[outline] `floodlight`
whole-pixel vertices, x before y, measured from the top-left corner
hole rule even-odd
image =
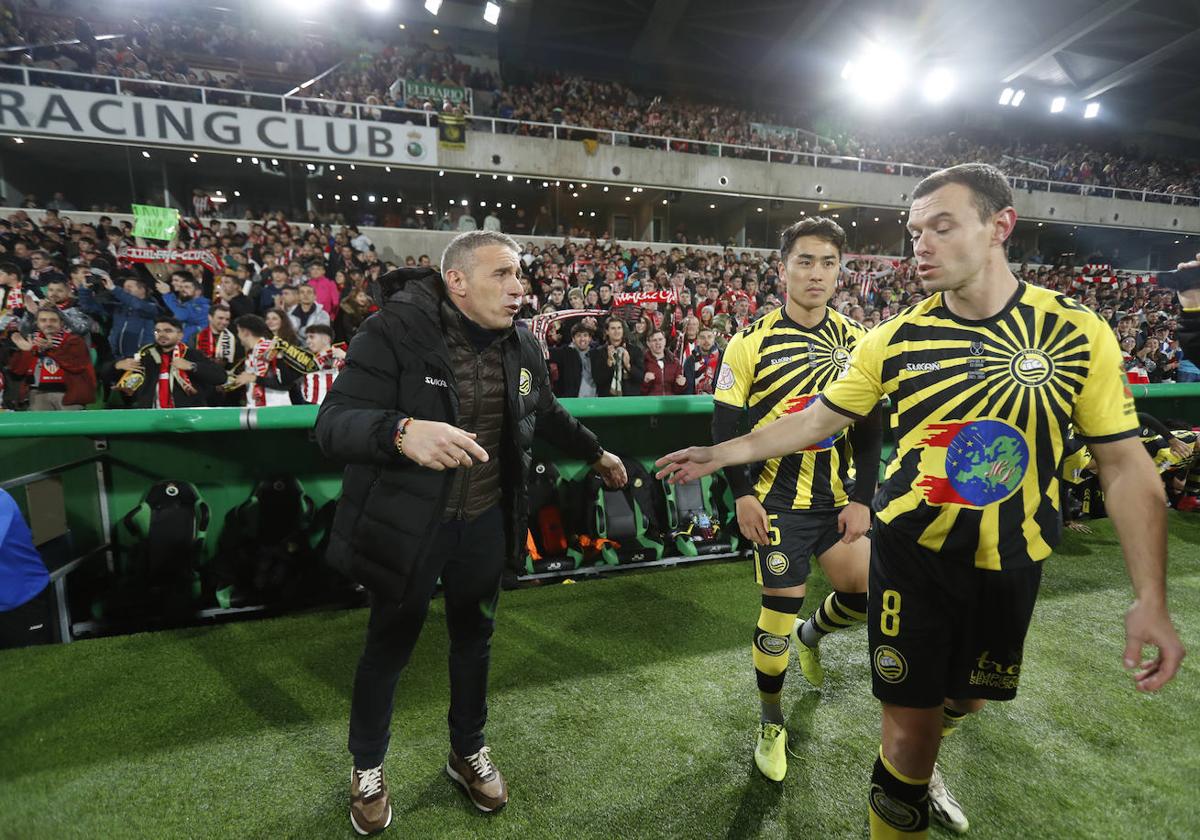
[[[899,54],[879,46],[872,46],[856,61],[848,62],[843,71],[843,77],[852,85],[852,89],[859,99],[871,105],[881,105],[893,99],[905,83],[907,76],[907,68]]]
[[[373,11],[382,13],[390,10],[392,5],[392,0],[365,0],[365,5]]]
[[[1022,89],[1016,92],[1013,97],[1011,103],[1011,107],[1019,107],[1023,100],[1025,96],[1025,91]]]
[[[492,25],[497,25],[501,12],[501,8],[499,4],[495,2],[487,2],[483,13],[483,17],[486,22]]]
[[[442,0],[425,0],[424,4],[424,8],[432,14],[436,16],[438,13],[442,4]]]
[[[1009,105],[1015,93],[1012,88],[1005,88],[1002,92],[999,98],[999,104],[1003,106]]]
[[[1050,108],[1051,113],[1059,113],[1063,111],[1065,107],[1066,101],[1065,97],[1060,96],[1053,99]]]
[[[1086,105],[1083,115],[1085,119],[1092,119],[1099,115],[1100,107],[1100,103],[1096,102],[1091,102]]]
[[[945,68],[938,68],[931,71],[925,79],[922,92],[925,99],[929,102],[937,104],[944,101],[953,93],[955,86],[955,80],[953,74]]]

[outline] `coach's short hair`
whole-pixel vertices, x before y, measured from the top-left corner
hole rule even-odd
[[[443,278],[451,268],[468,274],[474,263],[474,252],[479,248],[494,245],[501,245],[519,254],[521,246],[511,237],[498,231],[482,230],[462,232],[453,238],[443,253],[440,268]]]
[[[780,249],[781,257],[785,262],[788,258],[789,254],[798,238],[808,236],[816,237],[832,244],[836,247],[840,259],[846,245],[847,239],[844,229],[834,221],[827,217],[815,216],[806,218],[789,226],[781,233]]]
[[[912,194],[914,199],[922,198],[949,184],[961,184],[970,190],[981,220],[985,222],[994,214],[1014,205],[1013,193],[1005,175],[997,168],[988,164],[975,162],[956,165],[940,170],[928,176],[918,183]]]

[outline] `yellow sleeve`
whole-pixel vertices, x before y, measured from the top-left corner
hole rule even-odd
[[[1139,435],[1140,429],[1133,400],[1123,368],[1121,352],[1114,333],[1109,327],[1097,318],[1090,336],[1092,351],[1084,384],[1074,403],[1073,419],[1079,438],[1092,443],[1101,443]]]
[[[892,330],[881,325],[859,336],[852,350],[849,367],[843,376],[827,386],[821,395],[821,399],[832,409],[843,415],[856,419],[861,419],[870,413],[886,393],[881,381],[882,367],[888,340]]]
[[[740,333],[733,336],[725,350],[714,390],[714,401],[740,409],[747,405],[754,374],[756,359],[755,349],[759,342],[749,338]]]

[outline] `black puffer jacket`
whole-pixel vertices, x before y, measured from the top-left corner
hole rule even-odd
[[[398,602],[404,598],[410,573],[428,552],[445,508],[454,473],[423,468],[394,451],[394,435],[398,422],[405,417],[458,424],[459,397],[438,310],[444,295],[441,278],[433,271],[398,271],[408,282],[389,298],[382,311],[366,320],[349,347],[346,366],[319,410],[315,434],[325,455],[348,463],[326,559],[374,593]],[[563,409],[551,392],[542,348],[528,331],[518,327],[502,340],[502,364],[507,396],[502,455],[507,558],[513,570],[520,568],[519,552],[524,545],[527,514],[527,489],[535,432],[569,456],[592,463],[603,453],[594,435]]]

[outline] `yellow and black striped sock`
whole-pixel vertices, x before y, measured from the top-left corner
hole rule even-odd
[[[959,711],[948,706],[943,706],[943,720],[942,737],[944,738],[952,734],[970,713]]]
[[[760,614],[753,638],[752,655],[761,703],[762,723],[784,723],[780,702],[783,684],[789,659],[790,647],[789,637],[797,615],[803,603],[803,597],[795,598],[763,595]]]
[[[929,779],[915,779],[899,773],[883,754],[882,746],[873,768],[869,800],[870,840],[910,840],[928,837],[929,815],[928,789]]]
[[[800,631],[800,639],[807,647],[815,647],[825,635],[866,622],[867,598],[866,593],[849,593],[836,591],[829,594],[819,607],[803,624]]]

